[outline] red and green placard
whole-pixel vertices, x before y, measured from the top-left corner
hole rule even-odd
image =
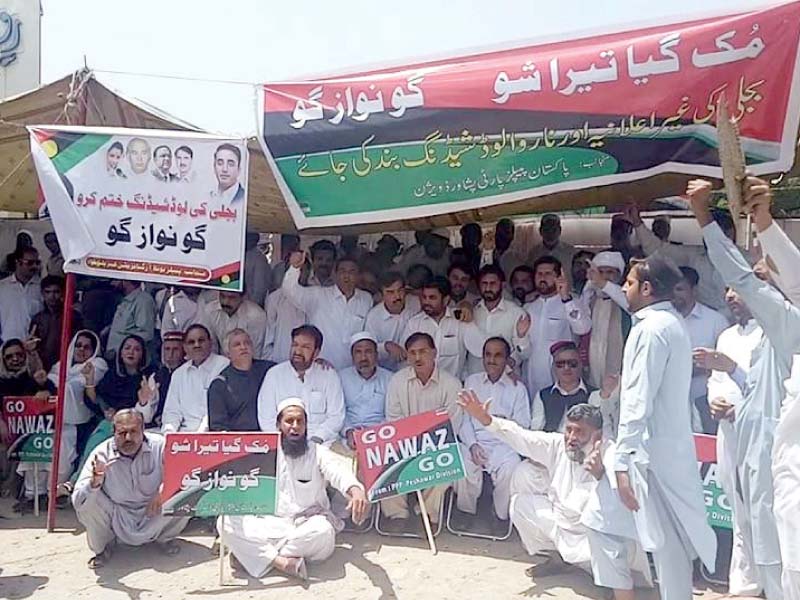
[[[361,430],[355,437],[359,478],[366,488],[368,499],[372,502],[457,481],[465,476],[460,448],[448,415],[446,411],[430,411],[403,419]]]
[[[240,433],[167,433],[164,455],[164,481],[162,495],[162,510],[165,515],[206,517],[220,515],[254,515],[275,513],[277,500],[277,452],[279,435],[275,433]]]
[[[54,435],[56,397],[19,396],[15,397],[8,396],[2,399],[2,413],[11,437],[11,442],[8,449],[9,458],[17,461],[48,463],[52,461],[52,454]]]

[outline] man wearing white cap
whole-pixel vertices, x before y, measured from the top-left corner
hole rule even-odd
[[[292,331],[291,360],[279,364],[269,370],[263,380],[258,397],[258,420],[262,431],[275,431],[279,404],[288,397],[301,398],[307,408],[308,416],[307,428],[310,440],[329,447],[336,441],[344,423],[345,410],[341,384],[338,374],[333,370],[317,363],[318,356],[323,343],[323,335],[314,325],[303,325]]]
[[[353,365],[339,372],[345,403],[345,424],[342,432],[349,452],[354,450],[354,431],[385,422],[385,406],[386,390],[393,373],[378,366],[378,342],[372,334],[367,332],[360,332],[351,337],[351,351]]]
[[[621,253],[614,251],[599,252],[593,259],[587,275],[588,281],[582,295],[585,305],[590,306],[592,322],[589,349],[589,383],[597,388],[601,387],[606,375],[619,375],[621,372],[624,341],[630,328],[630,318],[628,314],[628,303],[620,285],[625,268],[624,260]]]
[[[217,525],[222,541],[230,547],[233,555],[252,577],[262,577],[272,568],[291,576],[307,580],[306,561],[321,561],[331,556],[335,547],[335,534],[342,529],[343,524],[331,511],[326,489],[329,484],[348,498],[353,521],[359,524],[365,516],[368,506],[363,486],[357,480],[349,463],[326,448],[307,439],[305,405],[299,398],[287,398],[278,405],[277,419],[274,425],[281,432],[281,444],[278,452],[277,495],[278,499],[275,515],[259,515],[220,517]]]

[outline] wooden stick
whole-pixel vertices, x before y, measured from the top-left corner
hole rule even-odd
[[[224,573],[225,569],[224,564],[225,559],[226,549],[223,537],[220,532],[219,538],[219,586],[225,586],[225,580]],[[219,530],[222,531],[224,530],[224,515],[221,517]]]
[[[416,492],[421,515],[431,551],[433,555],[437,555],[437,550],[427,510],[422,492],[419,490]]]
[[[34,516],[39,517],[40,513],[39,498],[38,462],[33,462],[33,479],[34,507]]]
[[[59,466],[62,459],[61,454],[61,441],[63,432],[64,410],[67,368],[61,368],[59,371],[52,456],[50,469],[51,475],[48,487],[48,494],[49,498],[47,514],[47,529],[50,533],[54,530],[56,521],[56,501]],[[70,342],[72,335],[71,331],[76,282],[74,273],[66,273],[66,287],[64,297],[64,307],[62,315],[61,339],[59,355],[59,360],[62,367],[67,364]]]

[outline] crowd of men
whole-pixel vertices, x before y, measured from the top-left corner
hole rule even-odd
[[[791,513],[800,507],[799,368],[792,371],[793,357],[800,353],[800,252],[770,216],[770,189],[752,177],[744,185],[761,257],[743,255],[734,244],[736,229],[729,213],[708,209],[710,184],[696,179],[686,192],[703,233],[703,246],[674,244],[662,220],[647,228],[634,205],[611,220],[610,248],[594,253],[562,242],[559,216],[549,213],[540,220],[541,244],[524,253],[513,249],[514,223],[505,219],[496,224],[491,244],[476,223],[460,228],[461,246],[452,247],[449,230],[422,231],[405,251],[392,235],[384,235],[370,252],[353,236],[318,241],[303,252],[298,236],[281,236],[281,253],[270,265],[257,245],[258,235],[247,234],[244,293],[144,285],[133,281],[82,280],[66,367],[60,364],[58,353],[63,306],[63,264],[53,235],[46,243],[52,254],[42,278],[41,260],[28,235],[6,260],[7,277],[0,281],[1,396],[54,394],[62,367],[67,369],[58,502],[71,501],[86,531],[95,569],[109,561],[115,540],[135,546],[154,541],[169,554],[187,520],[160,516],[162,433],[181,431],[281,431],[277,514],[220,519],[218,531],[243,569],[258,578],[271,569],[306,578],[306,562],[330,557],[345,517],[360,523],[369,511],[363,486],[354,476],[351,459],[357,430],[435,409],[447,409],[463,450],[466,477],[454,485],[454,511],[468,524],[487,481],[491,482],[492,518],[501,531],[511,521],[528,553],[548,556],[533,569],[534,577],[582,567],[619,599],[634,598],[634,585],[652,585],[649,552],[664,600],[691,598],[694,559],[715,570],[717,540],[707,521],[692,433],[717,434],[721,481],[733,507],[734,536],[729,581],[731,594],[800,599],[800,530]],[[388,531],[408,531],[420,507],[402,496],[380,502],[380,515]],[[29,510],[35,487],[30,464],[20,463],[4,485],[18,492],[17,511]],[[424,499],[434,529],[444,517],[446,485],[425,490]]]

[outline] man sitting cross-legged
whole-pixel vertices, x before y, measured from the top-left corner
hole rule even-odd
[[[336,532],[342,530],[343,524],[331,511],[325,486],[330,485],[348,498],[353,522],[360,523],[364,519],[368,506],[363,486],[357,481],[350,463],[324,446],[308,440],[306,428],[307,418],[305,406],[299,398],[287,398],[278,405],[277,427],[282,435],[278,458],[278,495],[276,515],[227,516],[219,518],[217,527],[224,543],[230,547],[233,555],[252,577],[262,577],[273,567],[286,574],[305,580],[307,576],[305,561],[322,561],[331,556],[334,550]]]

